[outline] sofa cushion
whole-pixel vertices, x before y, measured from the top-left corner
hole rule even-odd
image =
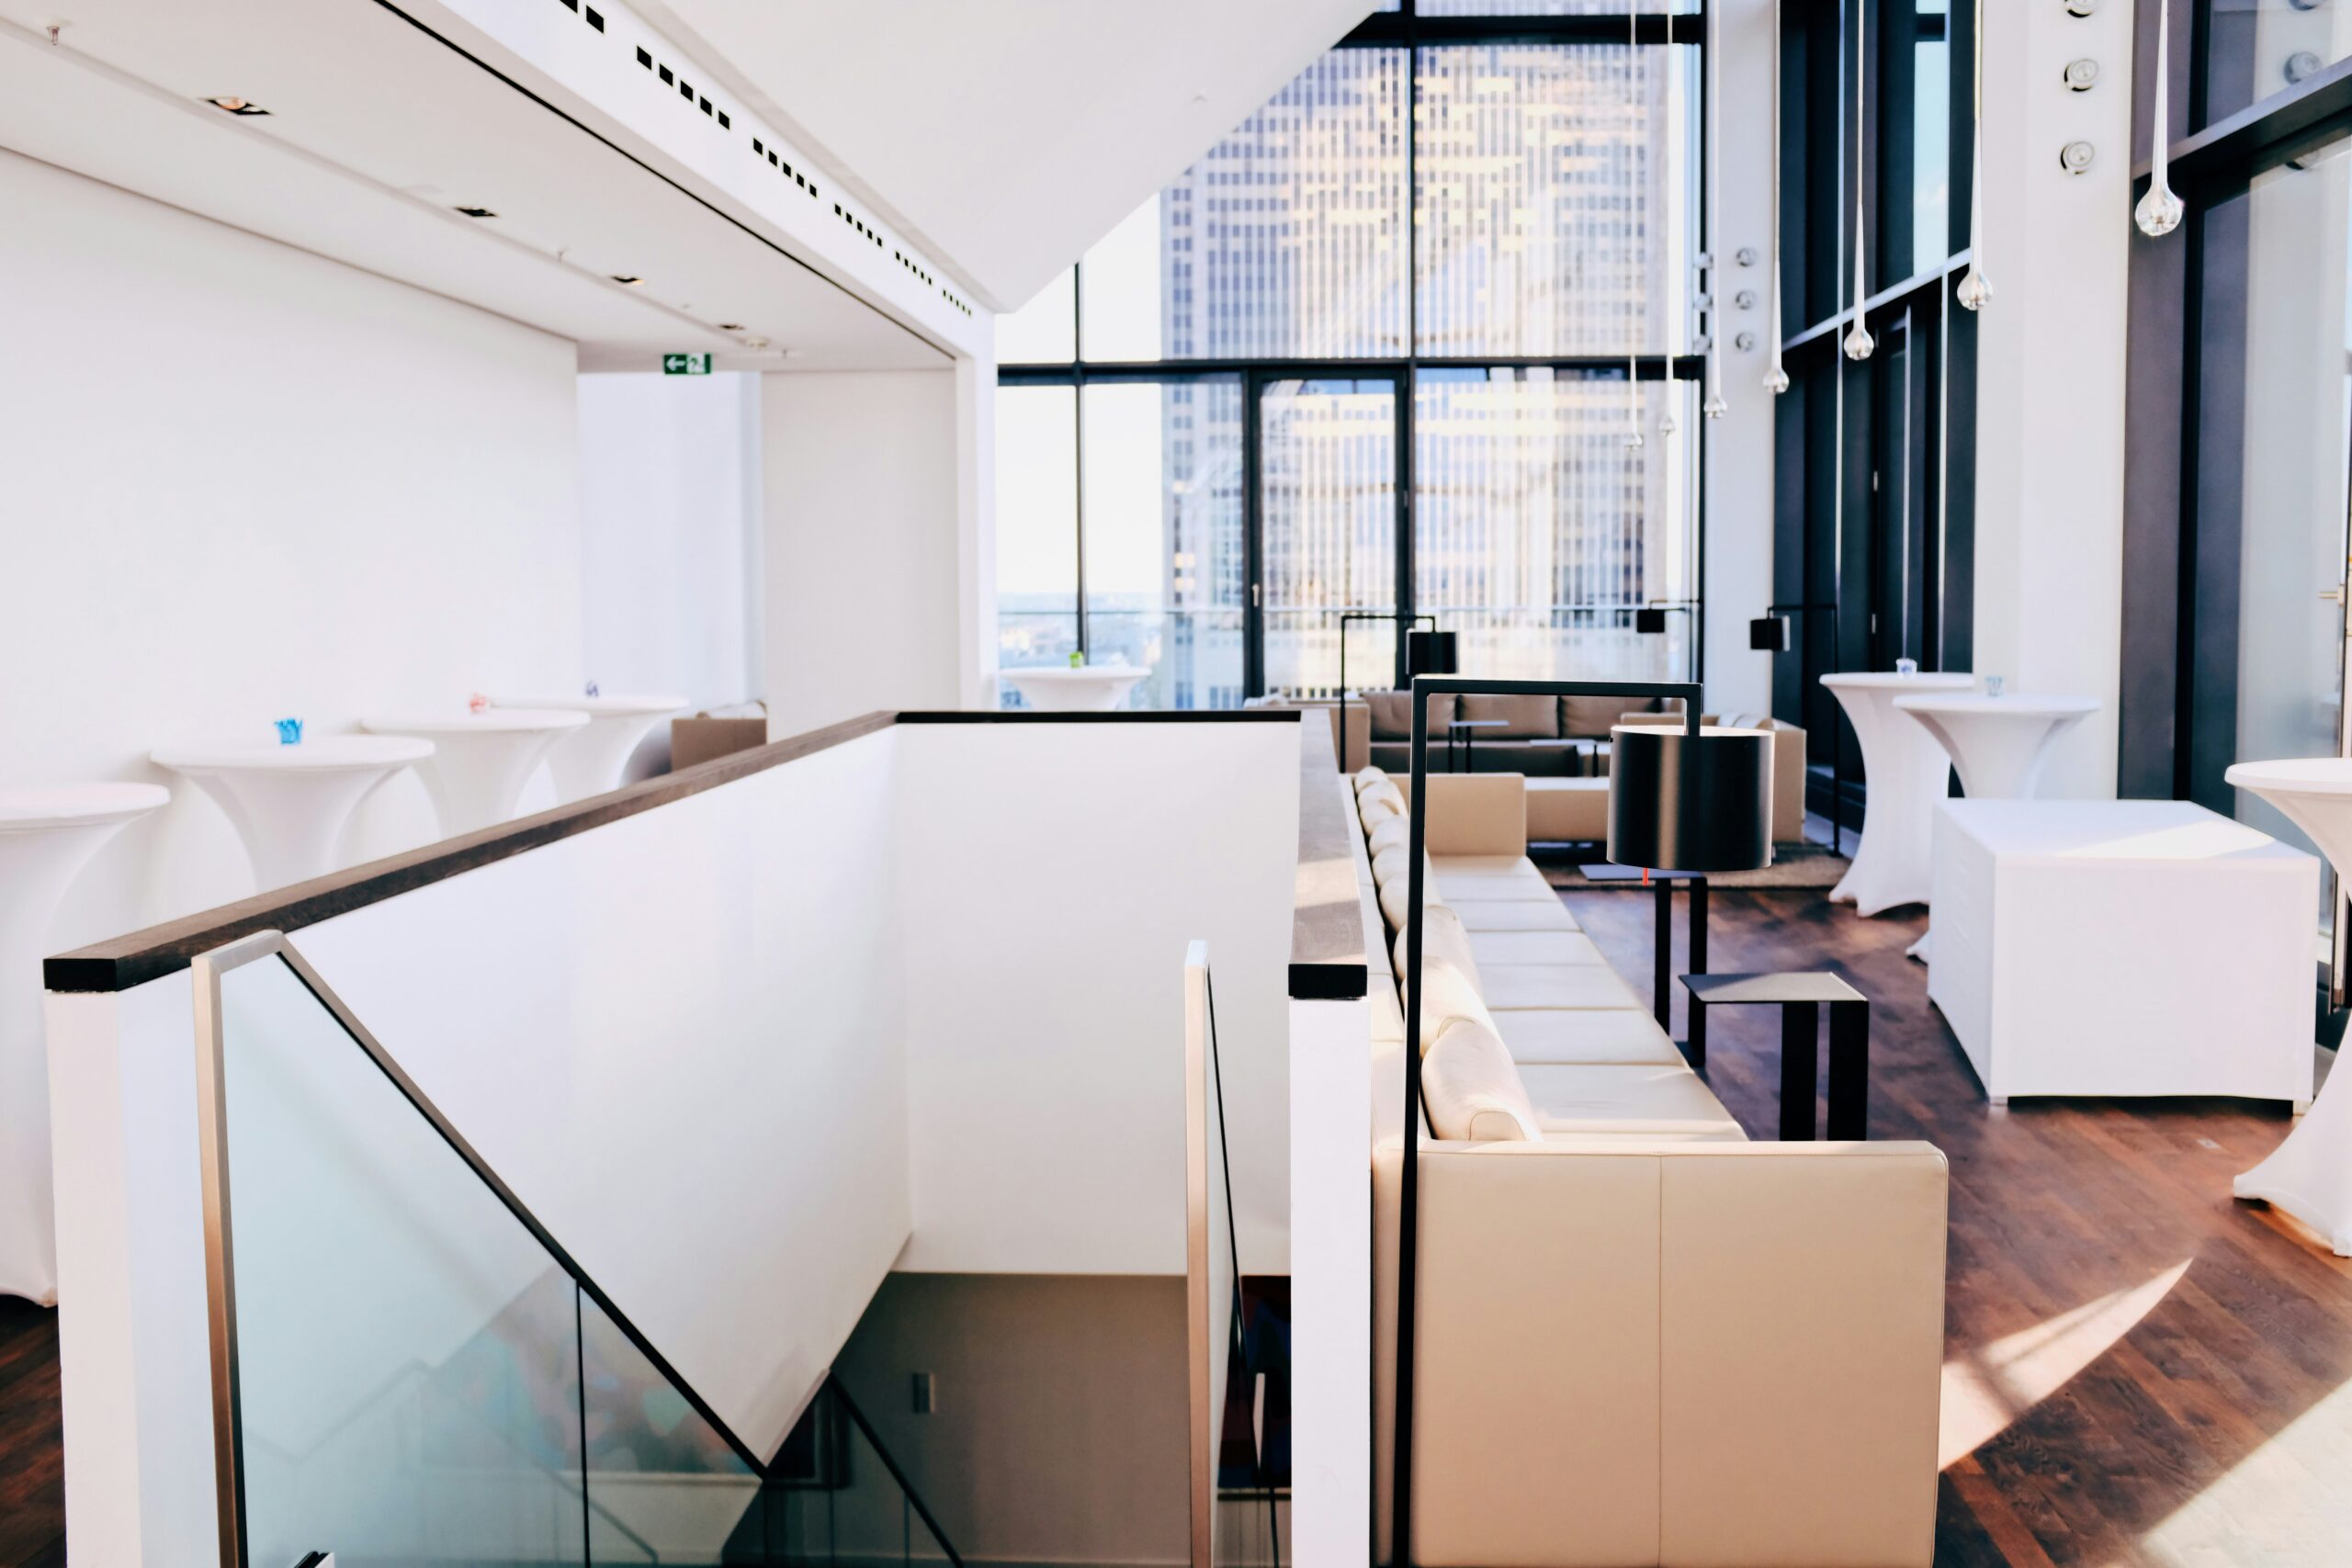
[[[1371,736],[1375,740],[1410,740],[1412,715],[1412,693],[1408,690],[1366,692],[1363,696],[1371,712]],[[1455,715],[1455,698],[1448,694],[1430,698],[1428,732],[1433,739],[1442,739],[1447,724]]]
[[[1573,915],[1555,898],[1546,902],[1477,897],[1448,900],[1460,918],[1465,931],[1475,933],[1485,931],[1575,931],[1582,929]]]
[[[1559,897],[1532,863],[1522,856],[1451,856],[1433,863],[1438,883],[1450,900],[1517,901],[1559,904]]]
[[[1364,791],[1388,780],[1386,773],[1379,767],[1368,765],[1356,773],[1352,778],[1353,788],[1360,795]]]
[[[1391,930],[1401,931],[1405,925],[1408,905],[1408,882],[1403,878],[1397,878],[1379,887],[1377,900],[1383,916]],[[1448,907],[1438,889],[1433,885],[1424,886],[1424,906],[1432,908]]]
[[[1596,1005],[1589,1008],[1508,1010],[1492,1014],[1494,1024],[1516,1061],[1523,1066],[1605,1064],[1674,1066],[1682,1063],[1681,1054],[1646,1010],[1639,1005],[1612,973],[1621,1005]]]
[[[1431,1130],[1439,1139],[1535,1141],[1541,1136],[1535,1111],[1517,1069],[1498,1035],[1482,1021],[1461,1019],[1449,1022],[1424,1055],[1421,1080],[1424,1105]]]
[[[1569,696],[1561,699],[1561,734],[1582,738],[1604,737],[1627,707],[1626,700],[1619,696]]]
[[[1605,1064],[1531,1066],[1515,1069],[1523,1091],[1532,1102],[1535,1122],[1544,1134],[1600,1133],[1688,1136],[1745,1141],[1745,1134],[1699,1077],[1679,1063],[1669,1066]]]
[[[1463,930],[1457,915],[1450,908],[1439,907],[1425,911],[1423,936],[1424,963],[1442,962],[1454,964],[1484,997],[1484,985],[1471,937]],[[1408,973],[1407,955],[1408,931],[1401,925],[1391,939],[1390,953],[1394,974]]]
[[[1359,819],[1367,829],[1384,817],[1405,815],[1405,806],[1401,794],[1392,788],[1385,792],[1377,789],[1366,792],[1358,797]]]
[[[1605,776],[1531,779],[1527,786],[1526,808],[1528,839],[1536,842],[1603,841],[1607,835],[1609,781]]]
[[[1482,931],[1465,935],[1464,940],[1479,965],[1529,966],[1581,965],[1593,964],[1596,949],[1589,938],[1577,932],[1555,931]],[[1463,930],[1459,915],[1449,912],[1456,930]]]
[[[1460,700],[1462,719],[1499,723],[1500,728],[1480,729],[1476,739],[1479,744],[1490,739],[1551,739],[1560,736],[1558,701],[1548,695],[1465,695]]]
[[[1425,1054],[1446,1024],[1458,1019],[1471,1019],[1492,1027],[1492,1021],[1473,976],[1460,965],[1444,958],[1425,955],[1423,969],[1426,996],[1419,1020],[1419,1043]],[[1414,994],[1414,988],[1409,983],[1400,986],[1400,994],[1408,998]]]
[[[1374,856],[1392,847],[1404,848],[1409,844],[1410,825],[1408,818],[1399,815],[1388,815],[1374,821],[1367,835],[1368,849]]]

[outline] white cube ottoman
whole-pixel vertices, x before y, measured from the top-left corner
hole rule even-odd
[[[1932,846],[1935,939],[1928,993],[1954,1031],[1994,1104],[2019,1096],[2227,1095],[2290,1100],[2301,1110],[2312,1095],[2318,861],[2192,803],[2153,801],[1952,800],[1939,805]]]

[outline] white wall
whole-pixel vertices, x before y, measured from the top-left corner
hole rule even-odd
[[[673,692],[702,709],[760,697],[763,682],[760,377],[741,374],[688,377],[606,373],[580,377],[578,388],[585,674],[608,694]],[[666,728],[658,728],[639,755],[636,775],[650,772],[667,753]]]
[[[1707,439],[1705,595],[1705,680],[1708,709],[1726,716],[1770,713],[1772,656],[1748,649],[1748,622],[1772,603],[1775,397],[1763,387],[1771,333],[1772,160],[1772,73],[1776,65],[1771,0],[1730,0],[1720,8],[1722,137],[1709,153],[1719,155],[1721,232],[1710,235],[1722,386],[1729,412],[1719,420],[1702,421]],[[1755,252],[1756,265],[1742,267],[1736,257],[1744,246]],[[1742,332],[1754,333],[1754,348],[1739,351],[1735,339]],[[1745,289],[1757,297],[1753,308],[1738,308],[1736,298]]]
[[[963,688],[967,516],[963,474],[978,447],[969,429],[978,400],[960,391],[958,370],[766,375],[762,395],[767,691],[771,737],[789,736],[875,709],[957,706]]]
[[[582,677],[574,355],[571,344],[3,152],[0,155],[0,786],[116,778],[173,782],[145,761],[151,749],[175,739],[271,736],[270,720],[299,715],[316,735],[350,729],[363,713],[458,705],[474,690],[573,687]],[[245,896],[254,884],[227,818],[195,789],[180,787],[174,806],[113,840],[71,893],[50,935],[59,948]],[[421,787],[411,777],[390,784],[364,812],[352,851],[376,853],[438,836]]]
[[[930,1271],[1182,1274],[1184,1270],[1183,956],[1193,938],[1210,942],[1231,1140],[1237,1226],[1246,1272],[1288,1272],[1287,972],[1295,858],[1299,730],[1295,723],[973,724],[901,727],[900,868],[910,990],[907,1000],[915,1237],[899,1267]]]
[[[1996,291],[1979,317],[1974,669],[2004,677],[2010,690],[2088,694],[2103,708],[2054,743],[2042,789],[2050,796],[2112,796],[2116,791],[2120,672],[2127,278],[2131,209],[2130,79],[2132,6],[2109,3],[2083,19],[2054,4],[1985,6],[1983,197],[1978,259]],[[2084,56],[2104,66],[2100,85],[2079,95],[2062,85],[2064,64]],[[2093,142],[2097,156],[2089,173],[2071,175],[2060,167],[2060,149],[2075,139]]]

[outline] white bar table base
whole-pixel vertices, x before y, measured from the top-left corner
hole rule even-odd
[[[124,824],[169,802],[169,792],[159,784],[102,784],[74,787],[0,790],[0,1292],[52,1305],[57,1296],[47,1063],[42,1021],[42,978],[47,931],[58,902],[90,857]]]
[[[1945,796],[1950,760],[1931,736],[1894,709],[1894,699],[1914,693],[1964,692],[1973,684],[1973,675],[1961,673],[1848,672],[1822,676],[1820,682],[1837,697],[1857,734],[1867,780],[1868,802],[1861,837],[1848,872],[1830,893],[1831,901],[1853,902],[1860,915],[1870,916],[1904,904],[1924,902],[1929,897],[1935,805]]]
[[[2339,1060],[2309,1111],[2267,1159],[2233,1181],[2236,1197],[2266,1201],[2313,1227],[2338,1256],[2352,1257],[2352,1071],[2344,1070]],[[2352,870],[2352,759],[2323,758],[2235,764],[2225,773],[2226,783],[2256,794],[2281,811],[2314,841],[2342,881]]]
[[[258,891],[267,891],[326,874],[334,869],[342,834],[361,802],[394,773],[434,754],[432,742],[403,736],[355,735],[313,738],[292,745],[263,743],[168,747],[153,753],[153,762],[192,779],[219,805],[237,831],[253,863]]]
[[[1149,667],[1124,666],[1091,666],[1070,668],[1048,667],[999,671],[999,679],[1020,694],[1033,710],[1049,712],[1115,711],[1123,705],[1131,690],[1150,673]]]
[[[589,723],[589,716],[577,710],[495,709],[436,717],[386,717],[363,720],[363,727],[373,733],[409,736],[432,741],[433,756],[416,764],[437,809],[444,837],[457,837],[511,820],[531,776],[559,738]]]
[[[668,695],[601,695],[594,697],[505,697],[493,699],[493,708],[581,712],[588,716],[588,725],[558,738],[548,756],[560,803],[567,804],[619,788],[629,759],[660,718],[690,706],[688,698]]]
[[[2089,697],[2022,694],[1995,696],[1978,692],[1915,694],[1895,698],[1894,707],[1926,728],[1950,757],[1969,800],[2032,798],[2052,745],[2057,736],[2099,708],[2100,703]],[[1906,950],[1908,955],[1926,962],[1931,958],[1933,931],[1929,930]]]

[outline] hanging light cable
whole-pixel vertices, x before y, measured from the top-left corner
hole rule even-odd
[[[1854,264],[1853,323],[1842,344],[1848,359],[1858,362],[1870,358],[1876,345],[1864,322],[1865,276],[1865,218],[1863,201],[1864,152],[1866,132],[1864,117],[1865,52],[1867,0],[1856,0],[1856,30],[1854,115],[1855,126],[1855,200],[1852,243]]]
[[[1634,245],[1632,225],[1628,224],[1625,232],[1626,253],[1629,258],[1629,311],[1633,330],[1627,360],[1629,430],[1626,441],[1627,449],[1639,449],[1645,445],[1637,362],[1643,333],[1644,292],[1642,272],[1643,259]],[[1640,58],[1638,45],[1639,5],[1628,10],[1627,118],[1623,148],[1628,187],[1631,188],[1642,126]]]
[[[2181,223],[2185,210],[2183,202],[2168,185],[2169,110],[2168,106],[2168,43],[2170,0],[2158,0],[2159,21],[2155,62],[2155,75],[2151,128],[2151,175],[2149,187],[2135,208],[2134,219],[2139,229],[2153,239],[2168,234]]]
[[[1667,43],[1658,58],[1665,62],[1665,110],[1661,135],[1651,141],[1645,136],[1645,143],[1655,147],[1662,166],[1660,188],[1673,192],[1676,169],[1674,155],[1679,121],[1679,81],[1671,46],[1671,9],[1675,0],[1660,0],[1665,9]],[[1677,400],[1674,362],[1670,350],[1666,359],[1664,397],[1658,428],[1662,435],[1671,437],[1679,428],[1673,410]],[[1668,336],[1669,346],[1672,333],[1669,326]],[[1665,247],[1669,255],[1672,248]]]
[[[1721,189],[1724,176],[1721,155],[1720,5],[1709,4],[1704,10],[1705,35],[1702,62],[1702,114],[1704,118],[1706,239],[1710,261],[1708,276],[1710,342],[1707,372],[1708,389],[1702,410],[1703,418],[1720,419],[1729,412],[1723,390],[1722,369],[1723,306],[1721,254],[1726,242],[1721,228]]]
[[[1971,148],[1970,266],[1955,290],[1958,302],[1972,312],[1979,310],[1993,299],[1994,290],[1982,261],[1984,237],[1982,170],[1984,46],[1984,0],[1976,0],[1973,14],[1973,57]]]
[[[1782,331],[1781,260],[1781,64],[1783,45],[1780,0],[1773,0],[1771,21],[1771,254],[1768,285],[1770,297],[1769,362],[1763,383],[1767,390],[1776,397],[1785,392],[1791,385],[1781,357]]]

